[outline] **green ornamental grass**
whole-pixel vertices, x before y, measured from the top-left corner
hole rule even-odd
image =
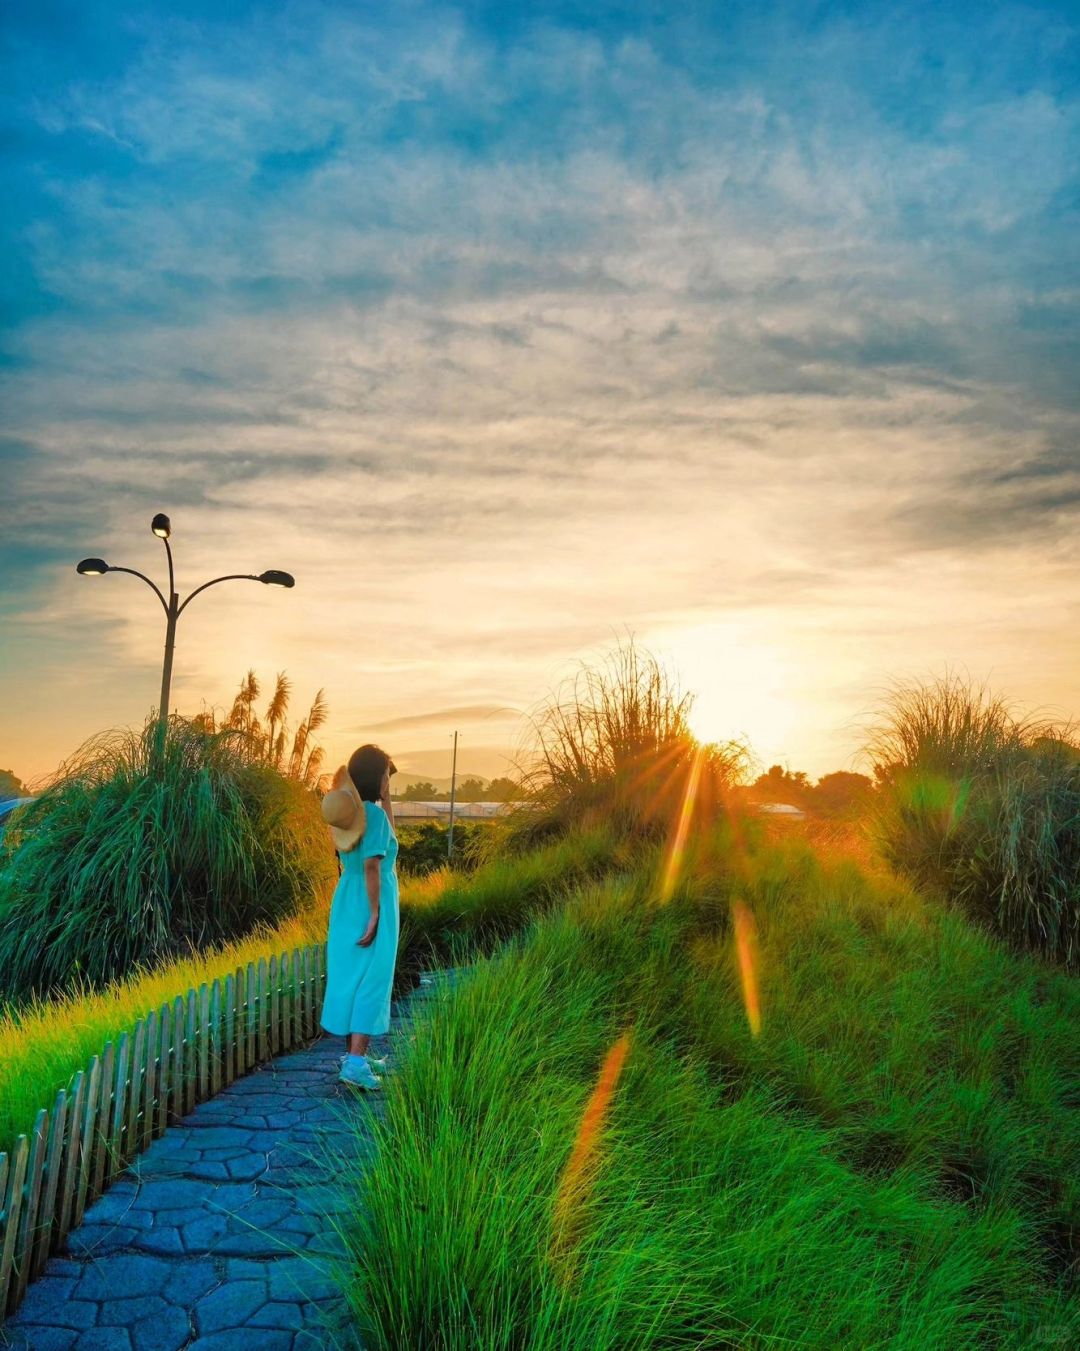
[[[1074,969],[1080,969],[1080,748],[1073,728],[1015,717],[1003,700],[978,686],[952,675],[931,683],[897,688],[887,701],[868,748],[884,786],[876,816],[876,834],[883,856],[897,869],[959,906],[972,919],[995,930],[1014,945],[1032,950]]]
[[[0,998],[15,1001],[62,990],[74,982],[97,987],[124,976],[132,969],[240,938],[258,925],[273,926],[306,906],[331,882],[333,865],[315,795],[257,760],[242,733],[208,733],[180,718],[172,718],[163,732],[152,719],[141,732],[111,732],[88,743],[37,800],[20,811],[5,835],[0,870]]]

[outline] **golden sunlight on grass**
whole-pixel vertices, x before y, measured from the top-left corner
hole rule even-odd
[[[596,1084],[583,1112],[572,1151],[561,1177],[553,1209],[552,1236],[550,1259],[564,1282],[572,1276],[571,1256],[577,1237],[582,1205],[587,1196],[598,1161],[598,1143],[605,1116],[630,1048],[631,1035],[628,1029],[610,1048],[601,1067]]]

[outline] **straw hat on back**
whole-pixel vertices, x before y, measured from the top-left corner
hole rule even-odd
[[[359,842],[364,832],[366,821],[364,806],[348,773],[346,766],[341,765],[334,774],[331,787],[322,799],[322,814],[328,824],[335,847],[341,853],[352,851]]]

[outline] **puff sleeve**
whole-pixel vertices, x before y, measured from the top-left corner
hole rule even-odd
[[[389,820],[383,807],[378,804],[371,804],[364,833],[360,841],[358,851],[361,859],[385,856],[388,852],[391,834]]]

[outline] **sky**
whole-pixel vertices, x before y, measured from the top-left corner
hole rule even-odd
[[[40,0],[6,6],[0,33],[3,201],[0,236],[0,765],[35,781],[101,728],[139,724],[158,700],[164,620],[156,600],[135,577],[77,577],[73,564],[89,554],[165,579],[163,548],[148,529],[155,511],[171,515],[180,595],[220,573],[290,570],[293,591],[234,581],[202,594],[180,620],[171,705],[181,713],[228,705],[244,671],[289,673],[298,710],[322,687],[331,708],[324,744],[333,763],[367,739],[386,746],[404,773],[447,774],[455,728],[461,772],[500,773],[527,742],[530,716],[578,669],[632,635],[695,700],[691,722],[704,739],[748,738],[759,760],[811,773],[857,768],[866,723],[890,683],[960,671],[1048,717],[1080,715],[1080,11],[1072,4],[682,3],[158,3]]]

